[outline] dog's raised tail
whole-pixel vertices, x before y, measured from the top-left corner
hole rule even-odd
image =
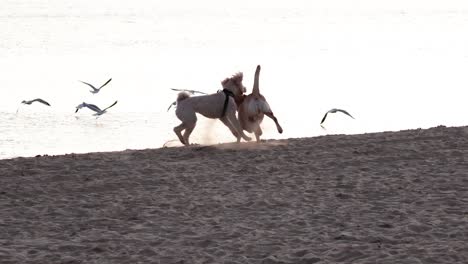
[[[260,94],[259,89],[259,78],[261,67],[259,64],[256,69],[254,83],[252,93],[253,94],[257,96],[261,95]]]
[[[181,101],[186,99],[190,97],[190,94],[186,92],[180,92],[177,97],[176,102],[179,103]]]

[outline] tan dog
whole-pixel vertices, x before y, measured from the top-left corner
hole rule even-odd
[[[243,74],[239,73],[229,78],[227,78],[221,82],[223,89],[222,91],[214,94],[191,97],[188,93],[184,92],[179,93],[176,101],[177,103],[176,116],[183,122],[178,126],[174,127],[174,131],[183,145],[189,145],[189,137],[196,125],[197,119],[196,113],[202,114],[205,117],[214,119],[218,118],[229,128],[233,135],[237,138],[237,142],[240,142],[241,137],[250,142],[251,138],[245,135],[236,116],[237,107],[234,98],[242,96],[246,89],[242,84]],[[184,132],[182,136],[182,131]]]
[[[247,96],[243,95],[236,97],[236,101],[238,105],[238,117],[242,128],[247,131],[251,133],[255,133],[256,138],[257,142],[260,142],[260,136],[262,135],[262,131],[260,125],[265,115],[271,118],[275,122],[278,132],[282,133],[283,131],[264,96],[260,94],[259,89],[259,76],[261,68],[259,64],[256,69],[253,89],[251,94]]]

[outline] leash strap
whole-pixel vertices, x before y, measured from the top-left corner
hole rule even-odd
[[[223,109],[221,117],[224,117],[226,113],[228,102],[230,96],[234,97],[234,94],[230,91],[226,89],[223,89],[222,91],[225,95],[225,99],[223,107]]]

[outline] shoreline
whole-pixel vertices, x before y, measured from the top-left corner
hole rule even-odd
[[[200,144],[196,143],[190,146],[184,146],[176,139],[166,141],[161,147],[153,148],[147,148],[131,149],[108,151],[77,152],[73,152],[60,154],[39,154],[28,156],[21,156],[4,158],[0,158],[0,161],[9,160],[48,157],[57,157],[73,155],[75,156],[80,155],[103,154],[109,153],[111,154],[140,151],[156,151],[164,149],[181,148],[189,149],[194,148],[219,147],[220,148],[234,148],[245,149],[243,148],[254,149],[256,145],[257,147],[262,148],[262,145],[274,144],[283,144],[283,142],[298,140],[318,140],[322,138],[351,137],[359,137],[392,133],[402,133],[412,131],[416,131],[436,129],[445,128],[450,129],[463,128],[466,126],[453,126],[449,127],[442,125],[428,128],[420,128],[384,131],[363,133],[341,134],[330,134],[313,136],[273,139],[262,139],[262,144],[257,144],[254,139],[249,142],[243,141],[239,144],[232,142],[208,143],[207,144],[203,143]],[[172,142],[175,142],[181,145],[172,146],[166,146],[164,145]]]

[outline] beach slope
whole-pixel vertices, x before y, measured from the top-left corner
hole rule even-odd
[[[0,263],[289,263],[468,263],[468,127],[437,128],[354,135],[340,135],[269,141],[261,144],[249,143],[183,147],[103,153],[78,154],[0,160]]]

